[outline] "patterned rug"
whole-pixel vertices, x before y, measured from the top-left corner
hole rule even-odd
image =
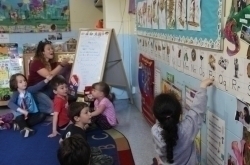
[[[12,130],[6,130],[0,131],[0,146],[1,150],[0,155],[0,165],[48,165],[59,165],[56,154],[58,146],[59,136],[55,138],[50,138],[46,137],[51,133],[51,125],[46,124],[42,124],[35,127],[37,131],[36,135],[32,137],[26,139],[22,137],[19,132],[15,132]],[[97,129],[92,130],[87,133],[88,139],[90,146],[98,147],[105,154],[113,157],[114,161],[114,165],[135,165],[134,161],[129,144],[125,136],[118,131],[114,129],[112,129],[105,131],[97,128]]]
[[[88,141],[91,146],[98,147],[102,150],[103,154],[109,155],[113,157],[114,159],[114,165],[135,165],[133,157],[131,151],[129,143],[124,135],[118,131],[114,129],[106,130],[104,131],[100,129],[94,129],[96,130],[89,131],[88,134]]]

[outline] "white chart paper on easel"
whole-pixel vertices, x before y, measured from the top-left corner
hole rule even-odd
[[[155,69],[155,77],[154,90],[154,94],[157,95],[161,93],[161,74],[159,69]]]
[[[79,83],[78,92],[83,92],[86,86],[90,86],[94,83],[102,80],[103,68],[105,67],[106,53],[107,53],[108,45],[109,38],[111,31],[99,31],[95,30],[91,31],[85,30],[87,31],[80,31],[80,35],[76,52],[75,61],[72,70],[72,74],[77,75],[79,79]]]

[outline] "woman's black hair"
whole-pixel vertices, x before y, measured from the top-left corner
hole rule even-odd
[[[244,107],[244,119],[247,124],[250,124],[250,120],[249,109],[246,107]]]
[[[167,162],[170,163],[174,163],[173,148],[176,146],[178,138],[178,124],[180,120],[180,117],[182,113],[182,106],[175,93],[163,93],[155,97],[155,99],[152,107],[154,115],[159,122],[163,130],[161,134],[166,144],[166,150],[167,156],[166,154]]]
[[[116,96],[112,93],[111,93],[109,85],[104,82],[96,82],[98,83],[94,83],[92,86],[92,88],[96,89],[97,87],[98,89],[99,90],[104,93],[104,96],[110,100],[112,102],[114,101],[115,97]]]
[[[10,89],[13,93],[13,91],[17,91],[18,87],[17,85],[18,83],[16,79],[19,75],[20,76],[24,77],[24,79],[27,83],[27,79],[23,74],[19,73],[15,73],[17,74],[13,74],[10,78],[9,83]]]

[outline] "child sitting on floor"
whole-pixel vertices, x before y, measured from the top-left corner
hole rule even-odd
[[[62,137],[60,140],[60,142],[66,138],[70,137],[72,135],[77,134],[81,135],[84,139],[87,139],[86,132],[85,134],[85,129],[86,125],[91,123],[91,113],[89,112],[89,108],[87,104],[83,102],[74,102],[69,106],[68,115],[68,116],[73,123],[74,124],[69,125],[64,132],[63,131]]]
[[[171,93],[161,94],[156,97],[152,109],[155,116],[157,120],[156,124],[152,128],[152,133],[157,155],[158,160],[158,164],[168,164],[183,165],[181,164],[190,165],[195,165],[197,160],[196,155],[195,144],[194,139],[195,141],[196,136],[200,129],[204,119],[203,119],[207,109],[207,87],[213,84],[214,79],[207,79],[201,82],[199,91],[196,94],[192,105],[190,110],[186,114],[184,119],[180,122],[180,117],[182,113],[182,108],[181,103],[175,94]]]
[[[12,121],[14,117],[15,116],[11,113],[6,113],[8,114],[0,115],[0,130],[10,129],[12,125]]]
[[[62,135],[62,138],[60,139],[60,143],[67,138],[77,134],[79,135],[86,140],[87,138],[85,131],[85,127],[89,124],[91,123],[91,114],[89,111],[89,109],[88,104],[81,102],[73,102],[69,107],[68,115],[73,124],[69,125]],[[91,161],[90,165],[112,165],[113,163],[113,158],[109,156],[102,154],[102,152],[99,148],[95,147],[91,147],[91,152],[92,158],[91,156]]]
[[[118,124],[117,120],[114,106],[112,102],[113,102],[113,97],[110,93],[110,86],[103,82],[97,82],[99,83],[94,83],[92,86],[92,95],[94,99],[95,97],[94,106],[94,110],[91,114],[92,118],[92,121],[97,124],[97,125],[103,129],[110,129]]]
[[[29,137],[29,136],[34,134],[35,133],[34,129],[29,128],[45,120],[46,116],[44,113],[40,113],[34,100],[32,95],[40,90],[51,80],[52,76],[48,76],[46,79],[35,85],[27,88],[27,81],[26,77],[22,74],[21,73],[17,73],[17,74],[12,75],[9,82],[11,91],[13,91],[13,93],[9,101],[8,106],[13,112],[15,117],[14,131],[15,130],[21,130],[20,133],[25,137]]]
[[[69,124],[70,122],[70,120],[67,115],[68,111],[68,88],[66,80],[61,76],[55,76],[51,82],[52,87],[55,94],[54,101],[54,110],[52,126],[52,133],[47,137],[54,137],[58,135],[58,130],[65,130]]]

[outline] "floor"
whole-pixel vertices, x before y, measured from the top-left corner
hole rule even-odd
[[[135,162],[136,165],[151,165],[152,163],[152,159],[155,155],[154,148],[152,142],[151,134],[149,125],[144,118],[139,110],[133,105],[129,104],[129,100],[117,100],[119,101],[115,101],[115,106],[119,123],[119,125],[115,128],[119,131],[127,138],[130,144]],[[9,111],[6,107],[0,107],[0,115]]]
[[[152,159],[155,155],[155,151],[152,142],[151,128],[139,110],[133,105],[129,104],[127,100],[120,100],[115,102],[115,107],[117,111],[117,116],[119,123],[119,125],[115,128],[118,130],[125,135],[125,136],[128,140],[130,144],[135,162],[136,165],[150,165],[153,163]]]

